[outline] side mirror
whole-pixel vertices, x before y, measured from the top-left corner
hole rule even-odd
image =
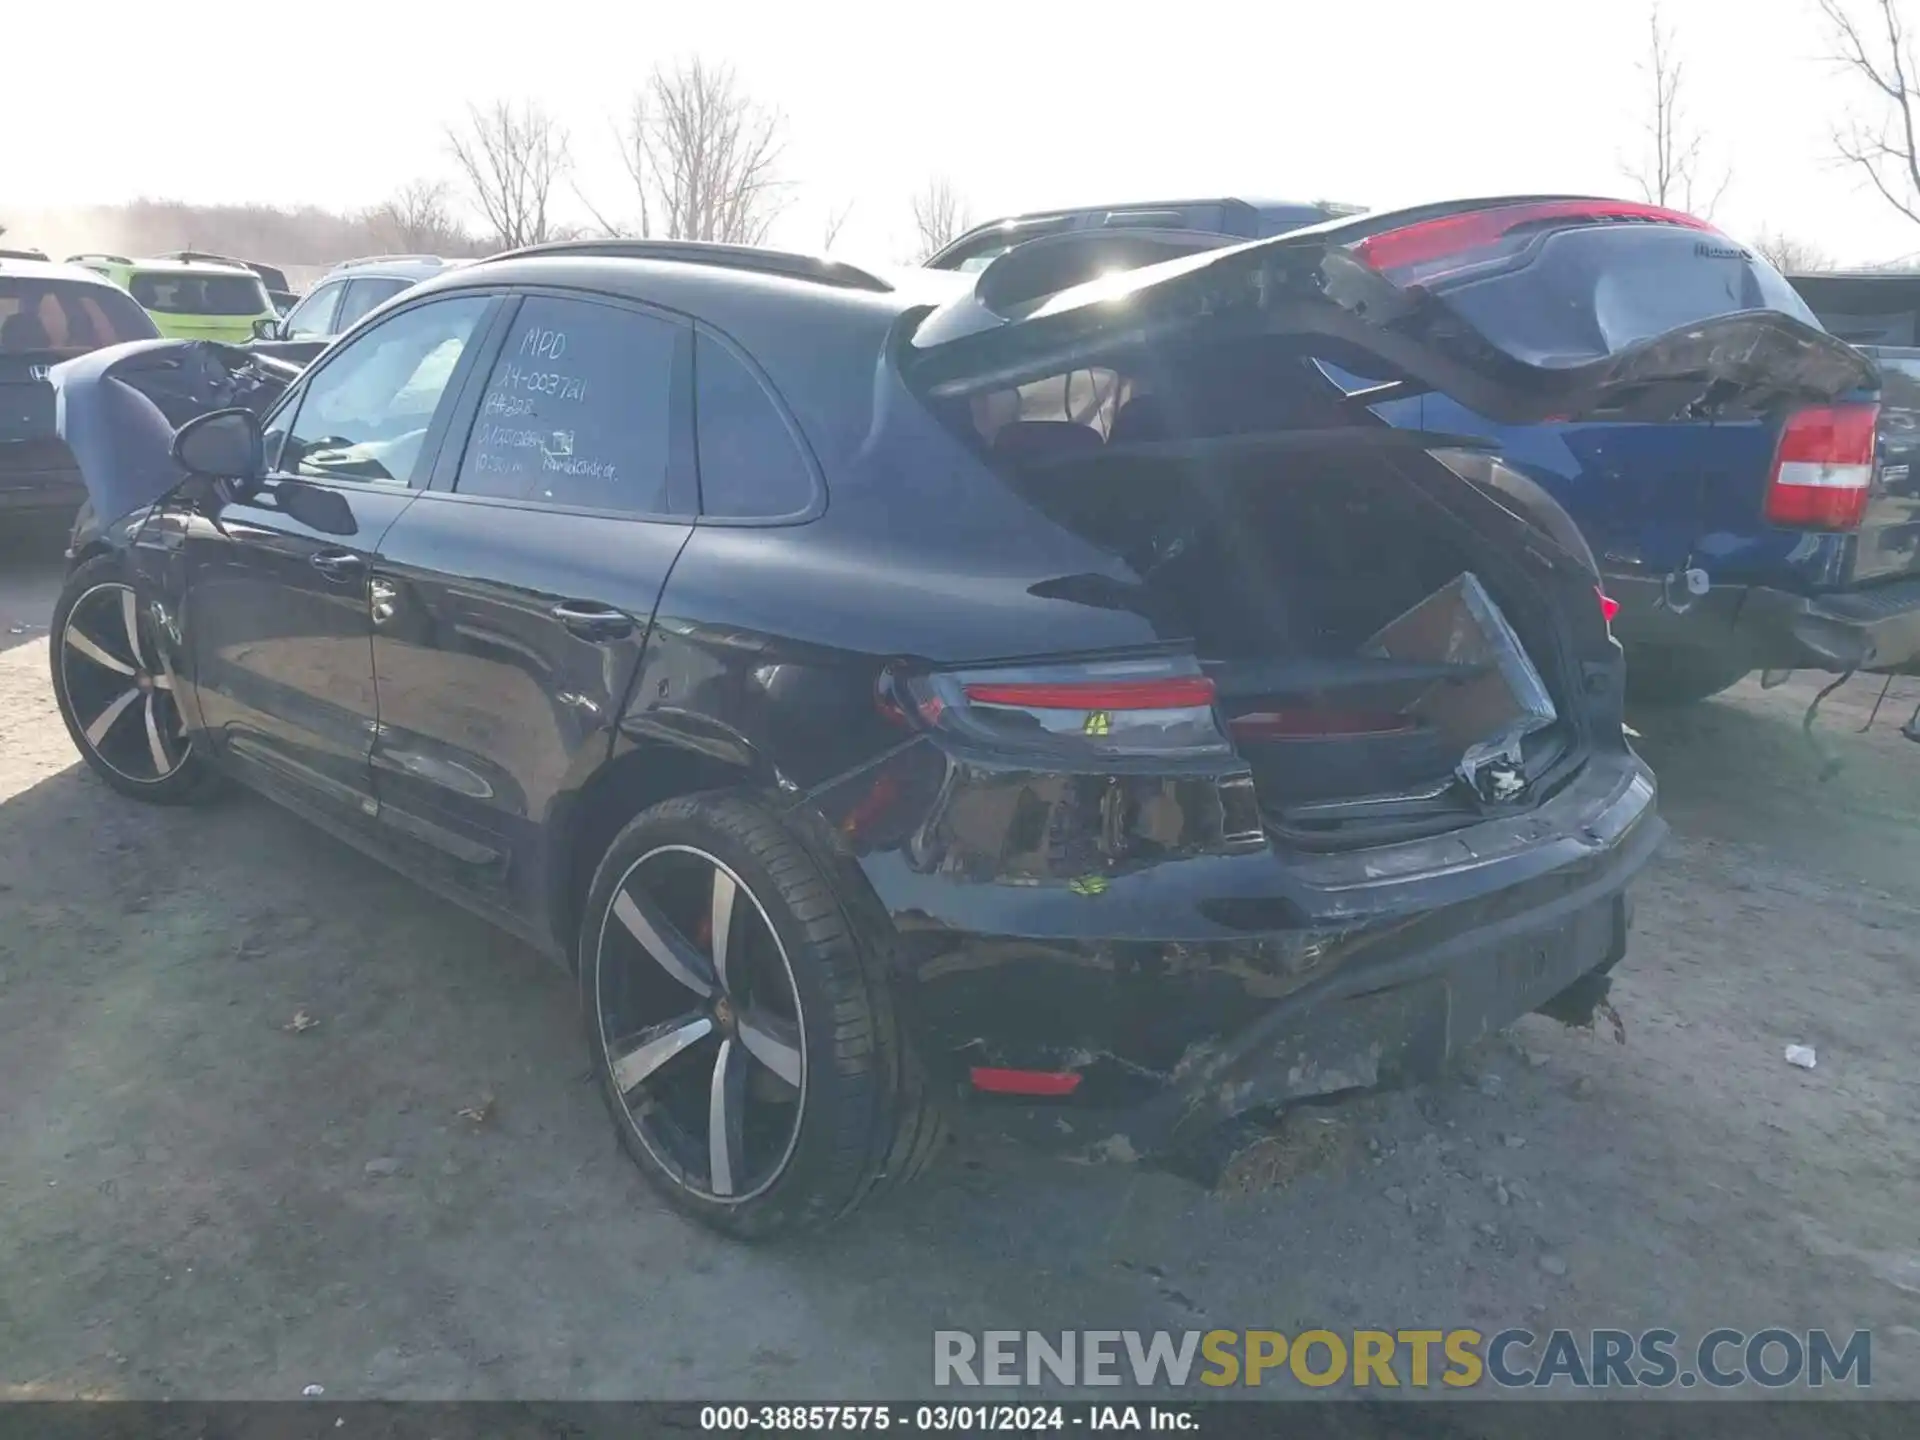
[[[259,316],[252,323],[252,334],[255,339],[271,340],[279,338],[280,321],[278,317]]]
[[[216,479],[255,482],[265,477],[265,465],[263,435],[259,420],[250,410],[237,408],[220,410],[198,416],[181,426],[174,436],[172,450],[175,460],[190,474]]]

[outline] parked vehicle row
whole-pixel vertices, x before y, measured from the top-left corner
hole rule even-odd
[[[260,351],[159,341],[97,351],[54,368],[61,423],[89,483],[50,647],[60,711],[89,766],[128,796],[183,802],[237,780],[538,945],[578,976],[593,1062],[622,1144],[673,1204],[733,1234],[762,1234],[832,1219],[927,1160],[951,1106],[981,1103],[1034,1136],[1104,1156],[1167,1155],[1243,1111],[1430,1074],[1456,1050],[1529,1010],[1588,1019],[1627,943],[1627,885],[1661,840],[1652,779],[1622,729],[1625,672],[1596,555],[1560,504],[1471,430],[1419,428],[1385,407],[1439,396],[1492,424],[1634,435],[1872,403],[1874,366],[1809,320],[1768,269],[1687,217],[1600,200],[1473,202],[1336,221],[1235,246],[1184,228],[1071,227],[1004,250],[970,272],[873,273],[806,257],[722,246],[610,241],[536,247],[437,275],[388,300],[300,371]]]
[[[416,284],[462,262],[429,255],[386,255],[353,260],[334,267],[285,316],[257,323],[252,330],[256,349],[305,364],[313,359],[328,344],[382,304]]]

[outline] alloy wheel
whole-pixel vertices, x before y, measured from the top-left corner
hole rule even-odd
[[[175,774],[188,759],[190,747],[175,693],[174,677],[131,585],[109,582],[89,588],[70,606],[58,640],[61,674],[76,729],[95,757],[116,774],[135,784],[157,784]]]
[[[595,982],[596,1017],[606,1061],[627,1122],[649,1154],[685,1189],[712,1202],[737,1205],[767,1191],[784,1171],[797,1143],[807,1080],[803,1017],[789,957],[763,906],[737,874],[717,858],[692,846],[656,847],[633,864],[618,884],[600,930]]]

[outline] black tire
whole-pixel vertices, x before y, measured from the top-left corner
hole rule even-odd
[[[119,793],[151,804],[202,803],[219,792],[219,780],[186,735],[172,690],[173,677],[153,631],[154,620],[141,598],[137,581],[118,554],[95,556],[72,571],[63,585],[50,628],[50,669],[55,698],[68,733],[89,767]]]
[[[1638,646],[1628,649],[1626,660],[1626,689],[1628,702],[1651,706],[1672,707],[1699,703],[1730,688],[1752,672],[1741,660],[1702,650]]]
[[[898,1026],[885,972],[885,936],[862,933],[820,866],[767,807],[740,794],[710,793],[666,801],[638,815],[613,841],[594,876],[583,911],[578,958],[585,1018],[596,1075],[623,1148],[666,1199],[681,1211],[735,1238],[759,1238],[823,1225],[844,1217],[879,1186],[919,1172],[946,1134]],[[761,1089],[740,1082],[737,1161],[714,1146],[728,1045],[738,1041],[737,1060]],[[799,1043],[798,1076],[760,1061],[750,1034],[764,1013]],[[701,933],[702,877],[727,890],[728,931],[716,946],[718,906]],[[687,988],[682,966],[654,969],[664,921],[667,947],[690,967],[708,966],[694,981],[721,980],[710,994]],[[782,1122],[793,1126],[784,1151],[769,1170]],[[711,1103],[702,1126],[696,1113],[704,1091]],[[698,1028],[703,1013],[709,1028],[691,1040],[678,1038]],[[650,906],[636,928],[636,899]]]

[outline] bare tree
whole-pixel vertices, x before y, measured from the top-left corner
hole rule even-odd
[[[786,186],[778,174],[786,127],[783,117],[746,94],[731,68],[695,59],[672,68],[656,67],[633,102],[621,139],[624,163],[638,202],[640,234],[650,237],[657,228],[667,238],[759,245],[785,203]]]
[[[1879,112],[1876,125],[1858,121],[1834,134],[1834,144],[1842,160],[1861,169],[1884,200],[1909,219],[1920,223],[1920,143],[1916,139],[1916,100],[1920,98],[1920,71],[1916,70],[1910,37],[1902,21],[1896,0],[1873,0],[1867,23],[1855,20],[1851,0],[1820,0],[1820,7],[1835,33],[1834,61],[1850,71],[1873,93]]]
[[[1710,217],[1730,182],[1730,174],[1723,174],[1717,186],[1709,190],[1702,169],[1702,137],[1690,127],[1682,103],[1685,67],[1675,53],[1673,32],[1662,24],[1658,3],[1649,12],[1649,53],[1638,68],[1650,79],[1652,115],[1645,127],[1649,148],[1639,164],[1622,168],[1637,183],[1648,203],[1674,207]]]
[[[554,239],[557,231],[549,209],[555,183],[570,171],[569,135],[537,104],[525,101],[516,107],[503,100],[485,108],[470,106],[465,133],[449,127],[446,135],[470,198],[500,248],[509,249]]]
[[[1752,248],[1784,274],[1800,274],[1833,269],[1832,258],[1817,246],[1779,231],[1762,230],[1752,243]]]
[[[446,182],[415,179],[367,212],[366,222],[377,244],[399,251],[438,254],[460,254],[474,248],[474,242],[452,213]]]
[[[823,227],[822,250],[829,251],[833,249],[854,207],[854,201],[848,200],[838,208],[829,210],[825,218]]]
[[[945,176],[935,176],[910,198],[911,215],[918,249],[917,259],[924,260],[943,248],[971,227],[970,205]]]

